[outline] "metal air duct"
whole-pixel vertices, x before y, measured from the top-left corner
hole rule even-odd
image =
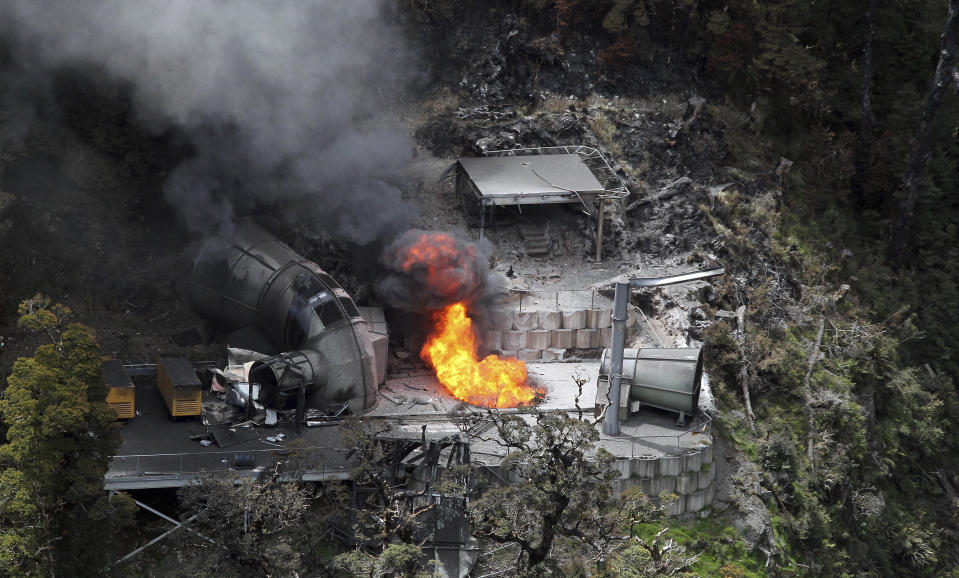
[[[304,258],[251,221],[243,221],[228,236],[216,235],[207,240],[201,249],[189,281],[189,302],[196,313],[228,330],[253,326],[270,339],[283,354],[260,362],[255,373],[263,387],[261,395],[273,407],[287,403],[293,376],[299,372],[310,385],[306,392],[308,406],[319,408],[348,401],[353,412],[369,409],[375,404],[377,391],[372,341],[366,324],[352,299],[339,284],[316,264]]]

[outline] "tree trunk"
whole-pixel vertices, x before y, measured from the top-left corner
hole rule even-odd
[[[752,409],[749,387],[748,362],[746,347],[746,339],[745,316],[746,306],[742,305],[736,310],[737,326],[736,337],[739,350],[739,354],[741,358],[739,371],[737,377],[742,389],[746,413],[751,430],[755,434],[757,433],[755,422],[755,416]]]
[[[940,107],[943,95],[952,81],[955,70],[955,58],[957,29],[959,29],[959,0],[950,0],[947,16],[941,39],[941,46],[938,63],[922,109],[919,127],[913,145],[904,176],[902,192],[899,200],[888,248],[888,262],[897,267],[903,263],[906,251],[911,240],[915,208],[919,191],[919,182],[925,173],[925,167],[930,156],[933,123]]]
[[[817,337],[811,348],[807,363],[807,371],[804,377],[803,384],[804,412],[807,418],[807,456],[813,476],[815,473],[814,444],[816,436],[814,415],[812,406],[814,402],[811,389],[811,379],[815,365],[819,358],[824,333],[825,323],[825,317],[821,316],[818,323],[818,328]]]
[[[556,501],[553,511],[550,515],[544,517],[544,530],[539,545],[529,551],[528,568],[531,569],[546,559],[552,547],[552,543],[555,539],[557,526],[561,521],[563,513],[570,502],[570,498],[566,496],[556,496]]]
[[[865,16],[865,38],[863,52],[863,72],[861,106],[862,110],[862,117],[855,160],[855,174],[851,184],[851,190],[854,206],[860,210],[872,204],[866,199],[865,184],[868,178],[868,171],[872,161],[872,152],[874,120],[871,101],[871,92],[874,70],[872,59],[873,53],[873,21],[875,10],[876,0],[870,0]]]

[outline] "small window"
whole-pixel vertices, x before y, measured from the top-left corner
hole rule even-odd
[[[333,296],[327,292],[322,292],[310,300],[313,309],[322,324],[327,327],[339,321],[345,319],[344,315]]]
[[[354,318],[361,317],[361,315],[351,298],[347,297],[339,297],[340,303],[348,316]]]

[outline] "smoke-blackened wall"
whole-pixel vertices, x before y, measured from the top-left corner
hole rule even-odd
[[[235,216],[268,208],[317,231],[360,244],[387,238],[410,226],[414,212],[402,199],[397,184],[413,148],[404,132],[391,125],[385,113],[414,68],[389,0],[307,1],[215,0],[8,0],[0,4],[0,32],[9,44],[0,62],[0,102],[5,109],[5,123],[21,132],[44,107],[32,106],[48,97],[45,80],[65,70],[81,70],[123,87],[133,100],[136,122],[157,134],[175,131],[186,138],[191,153],[166,178],[164,193],[193,230],[215,229],[232,222]]]

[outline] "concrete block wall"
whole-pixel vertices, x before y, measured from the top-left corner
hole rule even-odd
[[[661,493],[675,494],[677,498],[670,507],[670,514],[676,516],[701,512],[711,505],[715,496],[714,481],[717,473],[713,465],[713,447],[709,445],[683,456],[649,456],[615,460],[609,467],[619,472],[620,477],[613,481],[613,490],[617,496],[632,487],[639,486],[647,496],[658,497]],[[492,483],[516,483],[524,481],[497,465],[486,468],[491,477],[486,478]]]
[[[713,482],[716,474],[713,465],[713,448],[709,444],[694,452],[681,456],[640,457],[617,460],[612,466],[620,472],[620,478],[614,482],[615,493],[622,493],[627,489],[638,485],[644,493],[651,497],[655,497],[662,493],[675,494],[678,498],[671,506],[671,515],[700,512],[712,503],[714,496]]]
[[[566,349],[597,349],[609,347],[611,339],[611,309],[600,307],[588,309],[553,310],[523,310],[497,309],[491,315],[492,327],[482,334],[484,349],[498,352],[503,355],[518,356],[527,361],[563,359]],[[630,314],[627,321],[627,332],[636,325],[638,319],[634,307],[630,305]]]

